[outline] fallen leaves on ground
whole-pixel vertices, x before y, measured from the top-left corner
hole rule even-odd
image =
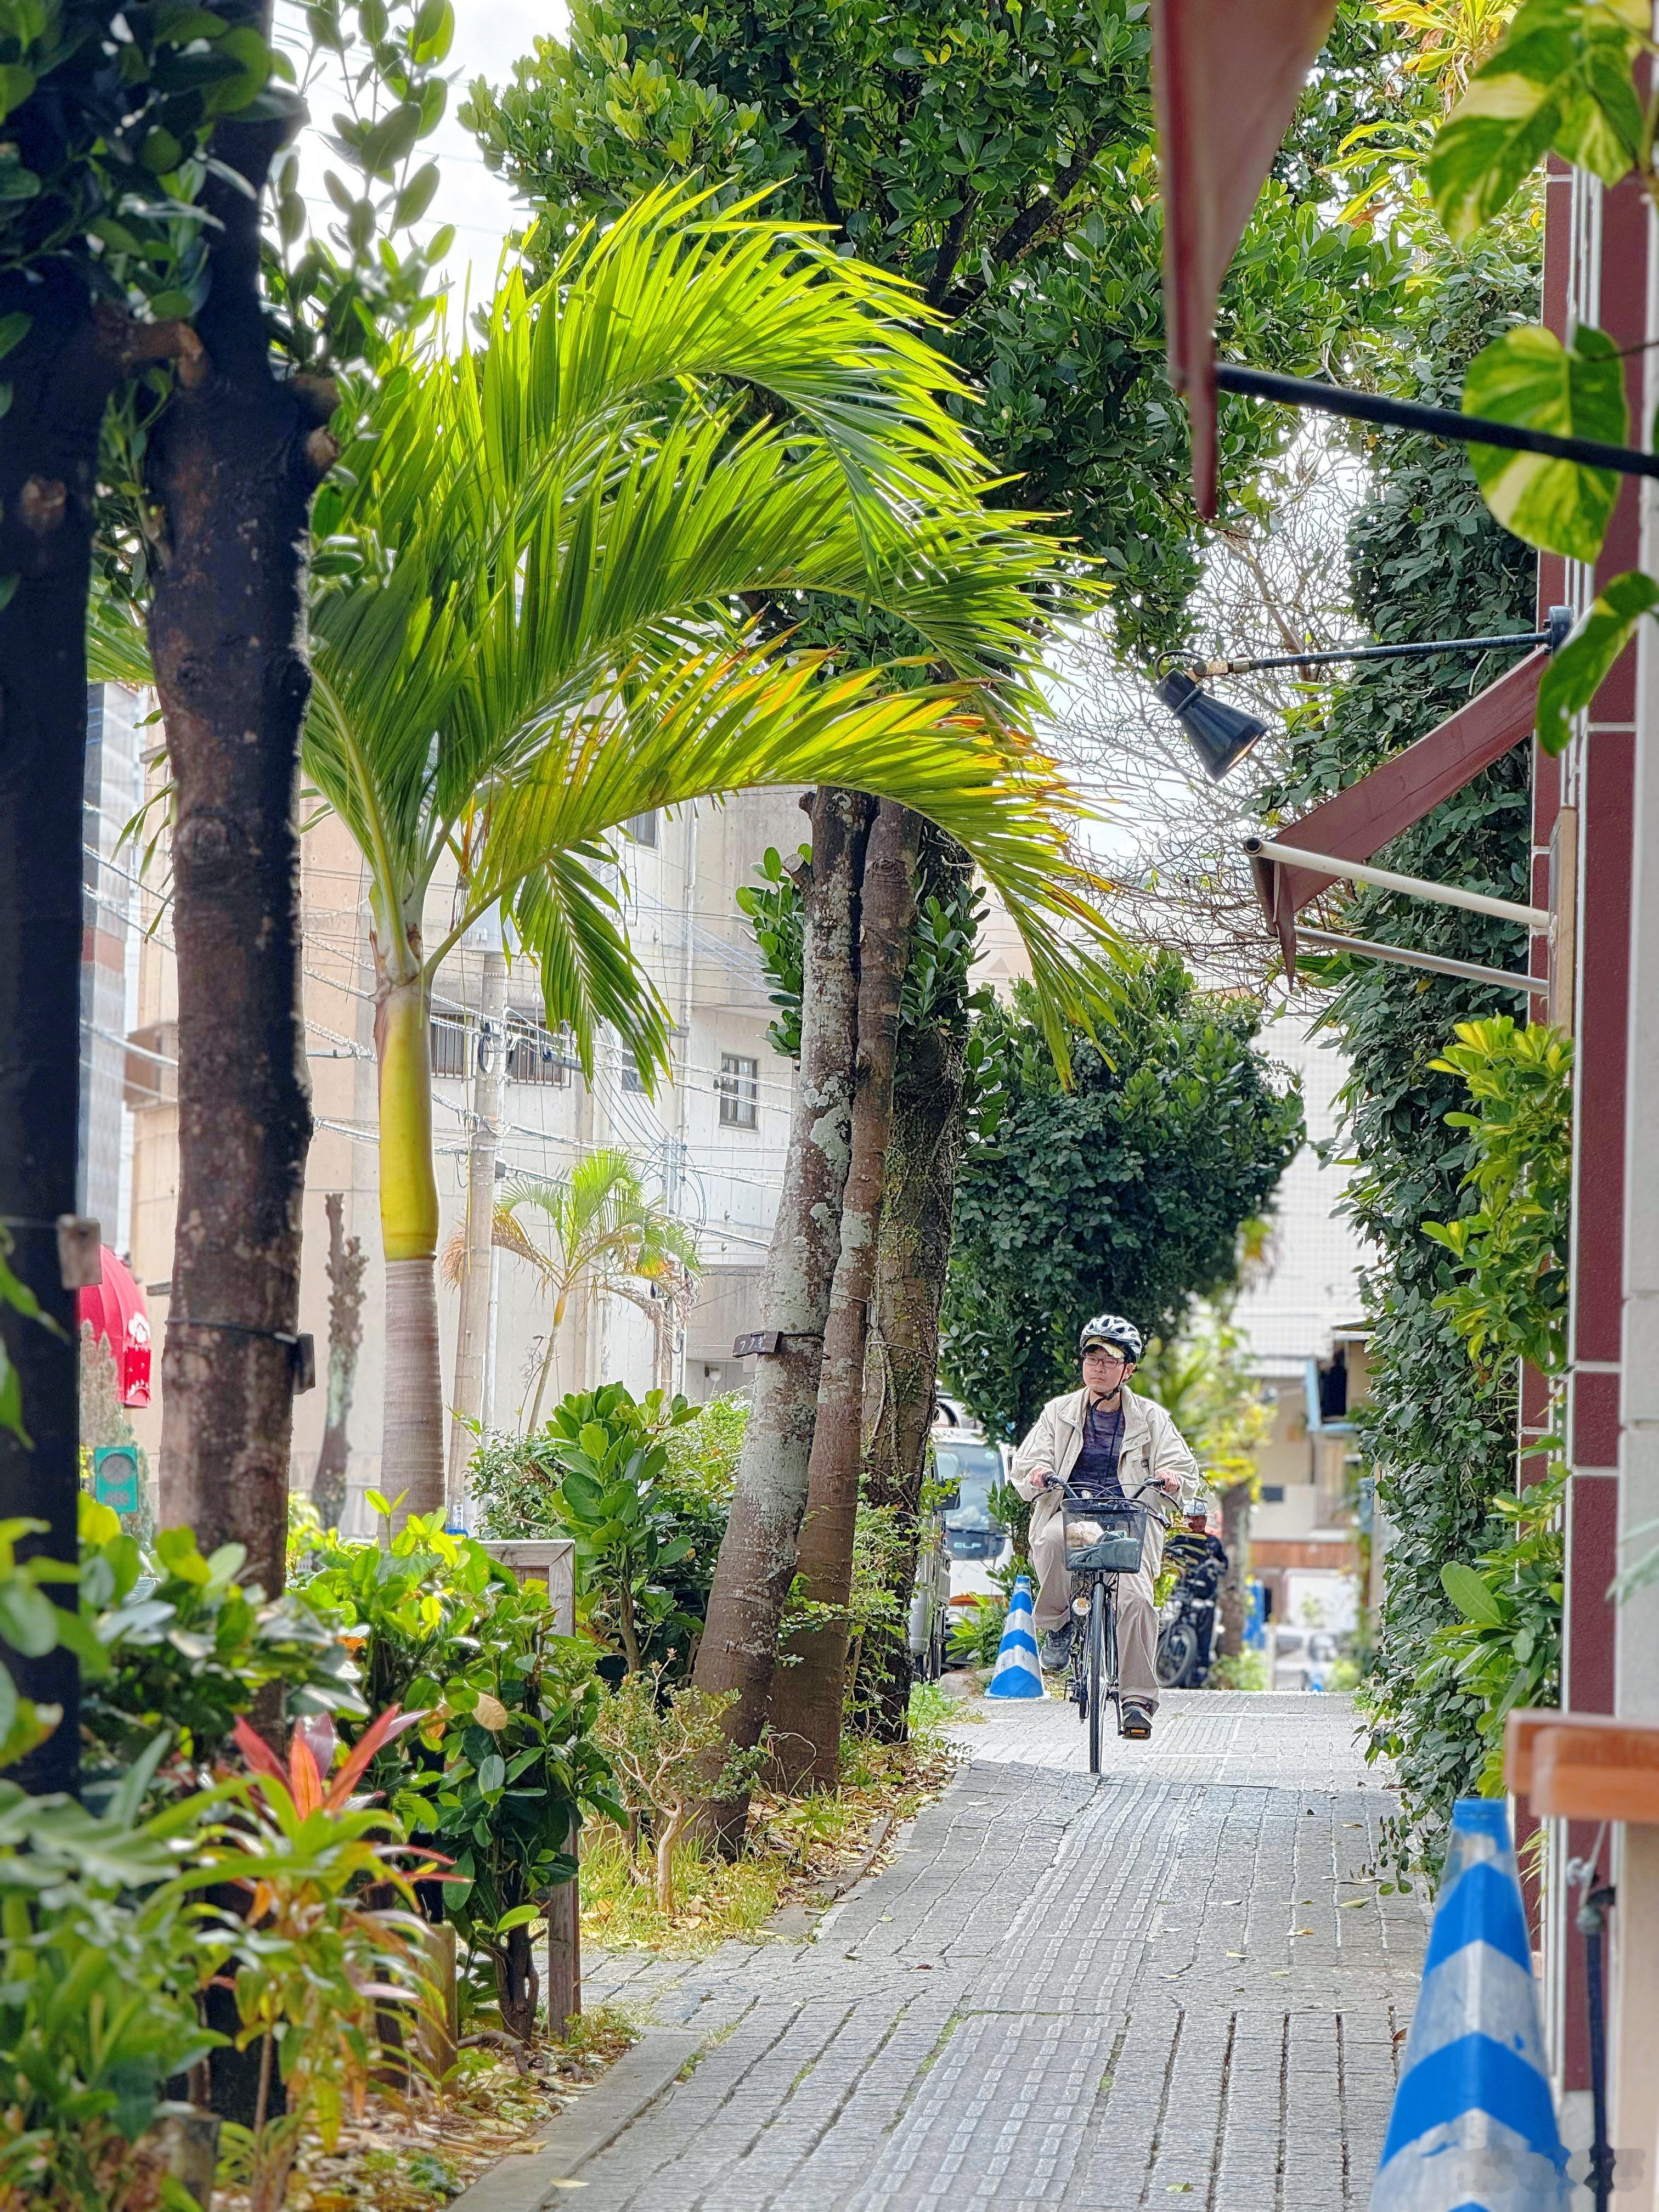
[[[436,2212],[504,2155],[528,2155],[543,2148],[547,2123],[570,2107],[635,2038],[627,2018],[615,2008],[603,2008],[572,2025],[571,2038],[562,2044],[538,2039],[522,2076],[512,2061],[485,2051],[463,2050],[441,2096],[373,2098],[362,2118],[346,2122],[331,2153],[313,2135],[301,2144],[284,2212]],[[247,2212],[247,2195],[221,2183],[214,2191],[215,2212]]]

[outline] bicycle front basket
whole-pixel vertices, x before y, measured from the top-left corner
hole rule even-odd
[[[1113,1504],[1083,1511],[1065,1508],[1065,1565],[1072,1574],[1094,1571],[1134,1574],[1142,1565],[1146,1528],[1150,1516],[1147,1508],[1129,1504]]]

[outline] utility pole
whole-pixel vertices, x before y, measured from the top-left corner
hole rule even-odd
[[[497,1152],[503,1121],[506,1065],[505,1024],[507,966],[504,952],[497,946],[485,950],[473,1080],[473,1109],[470,1146],[465,1257],[461,1283],[447,1478],[449,1519],[465,1522],[468,1508],[465,1471],[475,1442],[465,1421],[487,1421],[491,1412],[485,1385],[489,1362],[490,1310]]]

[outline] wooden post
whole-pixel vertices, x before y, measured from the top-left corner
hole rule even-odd
[[[581,2015],[579,1875],[555,1891],[547,1910],[548,1946],[547,2001],[550,2035],[562,2040],[569,2021]],[[574,1850],[578,1844],[573,1827],[569,1847]]]
[[[546,1993],[550,2034],[562,2039],[568,2020],[581,2016],[579,1876],[556,1890],[547,1908],[548,1960]],[[573,1541],[563,1540],[501,1540],[486,1541],[484,1547],[522,1583],[537,1580],[547,1586],[554,1613],[556,1632],[567,1636],[575,1633]],[[577,1848],[574,1829],[569,1847]]]
[[[452,1923],[445,1922],[424,1928],[423,1939],[428,1981],[437,2004],[434,2012],[421,2021],[420,2038],[423,2057],[434,2080],[441,2081],[456,2064],[459,2026],[456,1929]]]

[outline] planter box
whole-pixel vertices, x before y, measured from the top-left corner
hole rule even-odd
[[[1515,1795],[1528,1798],[1534,1813],[1540,1818],[1570,1818],[1640,1824],[1659,1824],[1659,1723],[1638,1722],[1611,1716],[1534,1710],[1510,1714],[1505,1730],[1505,1778]]]
[[[483,1548],[514,1574],[520,1582],[539,1581],[550,1590],[558,1633],[573,1636],[575,1631],[574,1593],[574,1543],[570,1539],[522,1540],[483,1540]]]

